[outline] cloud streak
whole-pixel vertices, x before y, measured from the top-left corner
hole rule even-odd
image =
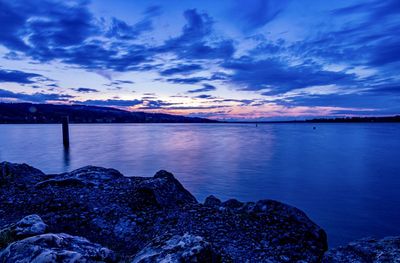
[[[212,85],[208,84],[203,84],[203,88],[200,88],[192,90],[186,91],[189,93],[199,93],[204,92],[215,91],[216,89],[216,87]]]
[[[43,77],[42,75],[33,73],[29,73],[17,70],[5,70],[0,68],[0,82],[9,82],[23,84],[28,84],[35,83],[35,79]]]
[[[75,88],[71,89],[73,90],[80,93],[95,93],[100,91],[95,89],[89,88],[85,88],[81,87],[79,88]]]
[[[71,99],[75,97],[74,96],[66,94],[46,93],[35,93],[31,94],[19,93],[13,92],[8,90],[0,89],[0,98],[4,100],[11,99],[15,99],[19,101],[23,101],[39,103],[47,102],[52,101],[57,101],[66,102]]]

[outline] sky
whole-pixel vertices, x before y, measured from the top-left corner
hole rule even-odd
[[[0,101],[64,104],[79,104],[114,107],[134,111],[159,112],[224,120],[262,120],[305,119],[315,117],[367,116],[383,116],[400,114],[400,0],[346,0],[330,1],[308,0],[232,0],[208,1],[176,0],[162,1],[88,0],[68,1],[0,0]]]

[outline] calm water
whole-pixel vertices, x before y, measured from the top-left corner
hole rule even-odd
[[[355,239],[371,235],[379,237],[400,234],[400,124],[267,124],[258,126],[245,124],[93,124],[91,125],[70,125],[71,147],[69,152],[65,152],[62,147],[61,129],[60,125],[0,125],[0,160],[28,163],[48,173],[59,173],[72,170],[88,164],[115,168],[128,176],[151,176],[159,169],[169,170],[202,202],[207,195],[214,194],[221,199],[236,198],[243,201],[248,201],[268,198],[282,201],[300,208],[328,232],[330,246],[336,246]]]

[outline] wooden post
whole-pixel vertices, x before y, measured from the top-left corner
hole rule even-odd
[[[68,116],[62,118],[62,126],[63,140],[63,144],[65,148],[68,148],[69,146],[69,120]]]

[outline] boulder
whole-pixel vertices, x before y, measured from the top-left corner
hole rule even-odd
[[[196,204],[197,201],[193,195],[183,187],[181,183],[170,173],[163,170],[159,170],[153,177],[143,181],[138,188],[139,191],[151,191],[156,199],[159,205],[165,207],[172,207],[181,205],[192,204]]]
[[[347,245],[336,248],[330,249],[324,256],[322,263],[351,263],[355,262],[360,263],[377,263],[396,262],[400,262],[400,236],[395,237],[387,237],[379,240],[372,238],[367,238],[352,242]]]
[[[12,243],[0,252],[0,262],[7,263],[12,263],[17,262],[21,263],[38,262],[42,263],[63,262],[86,262],[90,263],[95,262],[117,262],[117,256],[110,250],[97,244],[89,242],[87,239],[62,233],[60,234],[55,234],[49,233],[26,238]]]
[[[119,179],[124,177],[120,172],[114,169],[100,167],[92,166],[86,166],[81,168],[80,168],[68,173],[61,174],[60,177],[65,178],[72,179],[72,178],[76,179],[80,179],[80,181],[93,184],[99,184],[106,183],[113,180]]]
[[[80,236],[96,242],[118,253],[123,258],[142,258],[145,251],[159,251],[155,258],[169,257],[178,258],[190,251],[191,244],[202,243],[197,237],[210,245],[214,253],[220,255],[222,261],[251,262],[270,261],[309,262],[320,262],[327,246],[327,239],[324,231],[297,208],[272,200],[266,200],[245,203],[232,199],[223,203],[213,196],[207,198],[204,205],[199,203],[195,199],[172,174],[166,171],[159,171],[152,177],[125,177],[116,170],[89,166],[67,173],[55,175],[47,175],[27,165],[8,164],[6,175],[12,174],[17,176],[7,177],[7,187],[0,187],[0,226],[14,224],[13,228],[8,228],[0,238],[3,248],[30,236],[39,234],[44,225],[33,223],[40,221],[31,216],[19,231],[17,236],[15,218],[22,218],[31,214],[38,214],[49,226],[44,233],[65,233],[72,236]],[[63,251],[68,249],[66,242],[74,242],[75,238],[61,238],[64,245],[54,250]],[[166,246],[168,240],[168,244],[179,243],[183,246],[174,246],[177,254]],[[166,248],[169,252],[163,252]]]
[[[83,180],[75,178],[66,178],[64,179],[51,179],[40,182],[35,185],[35,187],[39,188],[43,188],[50,185],[50,186],[67,187],[89,187],[94,186],[94,184],[90,182],[86,182]]]
[[[41,234],[45,233],[48,227],[42,220],[38,215],[33,214],[25,217],[16,223],[15,224],[11,224],[6,227],[0,230],[0,248],[4,247],[10,243],[23,238],[27,237]]]
[[[208,196],[205,200],[204,205],[210,207],[217,207],[221,205],[221,200],[220,200],[214,196],[212,195]]]
[[[243,205],[243,203],[235,199],[230,199],[226,201],[221,204],[222,208],[223,207],[234,209],[237,209],[242,207]]]
[[[18,164],[7,162],[0,162],[0,186],[7,184],[12,184],[15,186],[19,187],[33,184],[43,179],[45,175],[43,172],[26,164]]]
[[[322,242],[323,240],[327,240],[326,232],[321,228],[317,226],[314,222],[310,220],[306,214],[298,208],[273,200],[259,200],[255,205],[255,213],[272,214],[279,215],[280,220],[284,220],[288,223],[293,225],[296,224],[302,225],[302,227],[309,230],[306,238],[320,240],[324,245],[323,249],[326,250],[328,249],[327,242]]]
[[[29,215],[25,217],[16,223],[15,228],[15,232],[17,236],[21,236],[24,237],[36,235],[45,233],[48,227],[42,220],[38,215],[34,214],[33,215]]]
[[[167,262],[171,263],[192,262],[202,262],[207,263],[218,262],[218,256],[214,252],[210,244],[201,237],[188,234],[184,234],[183,236],[177,235],[165,240],[156,240],[147,246],[135,256],[131,263],[136,263]]]

